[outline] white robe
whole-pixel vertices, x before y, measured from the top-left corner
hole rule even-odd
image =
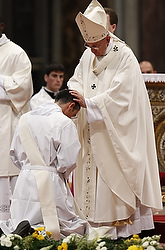
[[[1,82],[3,78],[3,83],[0,89],[0,150],[0,157],[1,161],[0,172],[0,186],[1,192],[0,201],[0,219],[5,219],[9,218],[9,210],[10,198],[12,189],[11,185],[10,180],[15,178],[19,173],[19,169],[15,167],[10,158],[9,153],[12,137],[19,119],[22,114],[29,110],[29,106],[28,102],[33,93],[33,85],[31,75],[31,63],[27,55],[23,49],[19,46],[12,42],[3,34],[0,40],[0,68]],[[1,191],[5,190],[5,192]]]
[[[53,97],[52,99],[51,97],[44,89],[44,87],[42,87],[39,92],[34,95],[30,100],[30,105],[31,109],[33,109],[44,103],[49,102],[53,103],[54,101]]]
[[[31,96],[33,92],[33,85],[31,75],[31,63],[27,55],[23,49],[17,45],[12,42],[8,40],[9,41],[0,45],[0,73],[4,80],[4,88],[10,100],[0,100],[0,122],[1,126],[0,133],[0,139],[3,144],[1,143],[0,157],[1,159],[0,176],[10,176],[17,175],[19,172],[17,168],[13,165],[9,156],[9,151],[12,138],[14,132],[20,116],[27,111],[29,107],[28,103]],[[4,38],[4,34],[0,40]]]
[[[77,130],[72,120],[63,114],[61,109],[57,104],[46,103],[31,111],[28,120],[29,126],[43,158],[47,166],[50,167],[50,175],[52,182],[55,202],[59,219],[61,234],[66,236],[73,232],[83,235],[86,229],[86,221],[81,220],[75,213],[73,198],[69,187],[65,180],[76,166],[80,145],[78,138]],[[25,219],[29,220],[32,227],[44,226],[41,211],[37,187],[35,177],[32,169],[35,169],[35,166],[31,166],[20,140],[17,129],[12,142],[10,153],[12,160],[17,167],[21,169],[15,188],[11,204],[11,223],[13,230],[19,222]]]
[[[44,89],[46,87],[42,87],[38,93],[37,93],[33,96],[32,97],[30,100],[30,108],[33,109],[34,109],[40,105],[44,103],[49,102],[54,103],[55,100],[52,98],[51,97]],[[69,184],[71,187],[72,183],[72,173],[71,173],[68,179]]]
[[[113,222],[131,218],[133,225],[128,225],[124,227],[120,227],[112,231],[115,237],[121,236],[126,237],[133,233],[138,233],[143,229],[151,229],[153,226],[152,214],[150,208],[155,212],[162,209],[161,193],[153,124],[151,109],[149,100],[144,81],[137,60],[128,46],[112,34],[110,34],[113,39],[113,43],[111,49],[106,56],[97,59],[90,49],[85,50],[75,71],[73,76],[69,81],[67,86],[71,89],[75,89],[80,92],[83,96],[96,105],[104,120],[88,123],[87,119],[86,110],[82,109],[78,119],[78,127],[81,150],[77,168],[74,177],[74,189],[75,197],[86,218],[94,225],[109,225]],[[88,113],[92,112],[92,108]]]

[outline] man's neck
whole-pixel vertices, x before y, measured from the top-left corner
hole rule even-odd
[[[51,95],[49,96],[53,99],[55,99],[55,93],[57,93],[49,90],[45,87],[44,90],[48,93],[46,94]]]

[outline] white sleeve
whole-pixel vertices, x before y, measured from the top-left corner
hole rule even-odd
[[[70,122],[70,124],[68,124],[64,127],[63,127],[60,138],[61,142],[61,144],[57,152],[57,161],[58,159],[57,170],[58,172],[63,173],[66,179],[70,176],[69,175],[73,170],[76,166],[77,161],[79,152],[81,146],[79,141],[76,126],[72,123],[74,122]]]
[[[2,86],[0,84],[0,101],[1,101],[4,100],[2,101],[6,100],[10,100],[6,92]]]
[[[0,75],[0,86],[3,87],[4,87],[4,79],[2,75]]]
[[[101,113],[99,109],[96,104],[89,99],[85,98],[85,102],[87,107],[86,111],[87,113],[87,117],[88,123],[99,122],[103,121],[103,118]]]
[[[26,154],[24,153],[22,154],[21,148],[22,148],[20,139],[18,135],[18,125],[15,130],[11,144],[10,151],[10,157],[13,163],[16,167],[20,169],[22,168],[21,163],[19,159],[18,153],[24,155],[25,158],[26,156]],[[23,159],[22,157],[22,161],[24,161],[27,159]]]

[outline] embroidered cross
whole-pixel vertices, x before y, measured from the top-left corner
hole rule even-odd
[[[95,89],[96,87],[95,83],[94,82],[91,86],[92,89]]]
[[[113,48],[114,53],[115,52],[118,51],[118,47],[115,45]]]

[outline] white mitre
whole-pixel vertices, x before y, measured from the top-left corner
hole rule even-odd
[[[80,12],[78,14],[75,19],[77,24],[84,39],[86,43],[93,43],[101,40],[107,36],[108,35],[107,18],[106,14],[103,7],[101,5],[97,0],[92,0],[91,2],[83,14]]]

